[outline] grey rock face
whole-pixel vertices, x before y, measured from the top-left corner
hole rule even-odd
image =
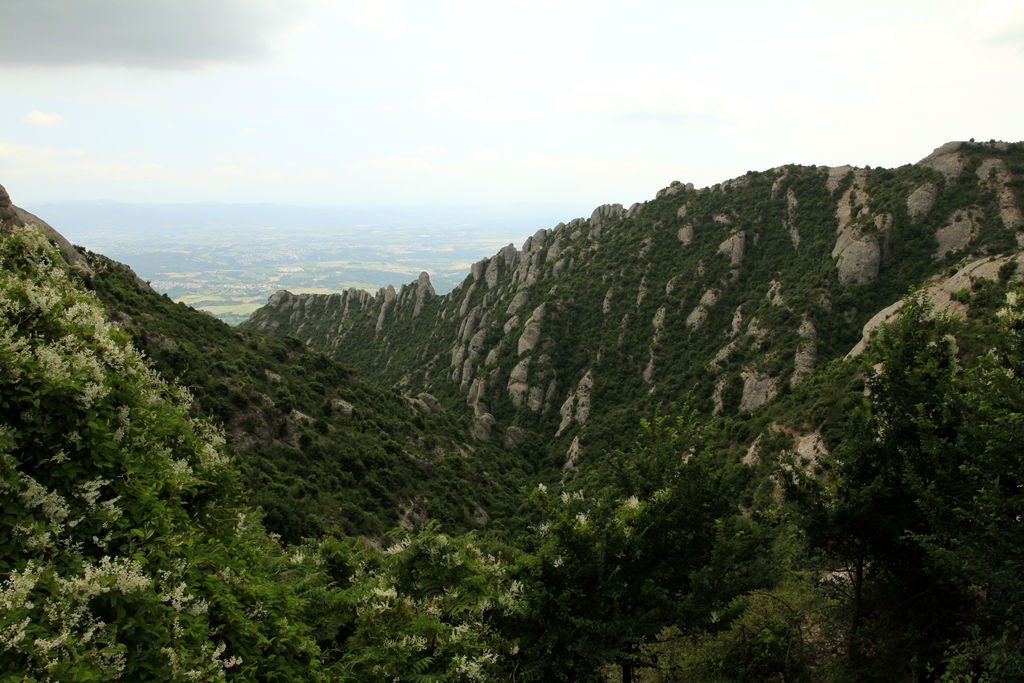
[[[1020,230],[1024,225],[1024,217],[1018,204],[1016,196],[1009,184],[1012,179],[1012,175],[1004,160],[996,158],[990,158],[983,161],[979,166],[976,172],[981,185],[996,192],[999,202],[1000,216],[1006,228],[1013,230]]]
[[[478,440],[483,441],[487,441],[490,439],[495,422],[495,418],[489,413],[485,413],[474,418],[470,431],[472,436]]]
[[[790,379],[790,385],[796,385],[814,371],[817,358],[817,333],[813,323],[810,318],[804,316],[798,330],[801,340],[794,358],[794,371]]]
[[[569,394],[559,411],[562,417],[556,436],[560,436],[574,421],[581,425],[585,424],[590,415],[591,407],[591,394],[594,384],[593,372],[588,370],[578,384],[576,390]]]
[[[773,399],[777,392],[778,379],[763,373],[744,370],[741,374],[743,382],[743,392],[739,407],[740,411],[752,410]]]
[[[687,317],[685,323],[688,328],[692,330],[698,330],[707,318],[710,309],[718,300],[720,293],[714,289],[709,289],[704,292],[699,303]]]
[[[523,332],[518,341],[517,348],[517,354],[521,356],[525,353],[534,349],[539,341],[541,334],[541,324],[545,315],[546,309],[546,304],[542,304],[534,310],[527,322]]]
[[[503,443],[504,448],[510,450],[518,446],[525,441],[527,434],[522,428],[515,426],[510,426],[505,432]]]
[[[931,168],[943,174],[947,185],[955,182],[966,167],[967,159],[960,151],[965,143],[958,141],[954,141],[945,144],[935,149],[930,155],[919,161],[918,165]]]
[[[435,291],[430,281],[429,274],[425,272],[421,272],[417,281],[415,289],[415,303],[413,313],[413,317],[418,317],[421,313],[424,302],[429,295],[431,297],[436,295]]]
[[[965,247],[980,233],[983,212],[980,207],[974,206],[966,210],[958,210],[953,213],[948,223],[937,230],[935,236],[938,245],[933,258],[941,258],[952,251],[956,251]]]
[[[621,216],[624,212],[622,204],[606,204],[597,207],[593,212],[590,219],[591,229],[591,233],[594,238],[600,238],[603,229],[611,219]]]
[[[933,183],[926,183],[915,189],[908,197],[907,202],[908,214],[912,220],[916,221],[920,220],[928,214],[932,207],[938,195],[938,187]]]
[[[736,267],[740,265],[746,252],[746,233],[743,231],[739,231],[728,238],[718,246],[718,252],[728,256],[733,267]]]
[[[519,362],[511,371],[507,385],[507,390],[512,399],[513,405],[518,408],[522,403],[524,398],[529,390],[528,378],[529,376],[529,368],[531,359],[528,357]]]

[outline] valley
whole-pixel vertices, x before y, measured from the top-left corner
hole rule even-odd
[[[157,232],[127,263],[68,241],[59,224],[16,207],[0,187],[0,558],[0,669],[28,679],[592,681],[723,681],[1017,680],[1024,672],[1024,549],[1020,527],[1024,506],[1024,272],[1024,143],[948,142],[917,162],[891,169],[784,165],[701,188],[675,180],[633,207],[609,204],[511,243],[456,232],[421,242],[416,233],[364,234],[365,243],[333,247],[323,233],[224,232],[200,250],[192,237]],[[186,298],[228,317],[258,308],[235,328],[180,301]],[[431,257],[440,273],[402,270]],[[376,278],[397,276],[407,284],[363,288]]]

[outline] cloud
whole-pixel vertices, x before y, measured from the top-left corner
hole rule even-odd
[[[510,148],[506,145],[502,145],[497,147],[481,149],[472,154],[472,158],[477,161],[493,161],[498,160],[503,157],[508,153]]]
[[[357,169],[380,169],[392,171],[407,171],[422,170],[431,168],[431,163],[422,158],[418,157],[390,156],[382,158],[359,161],[346,165],[350,168]]]
[[[561,110],[571,112],[588,112],[624,122],[661,122],[673,124],[722,125],[734,122],[738,98],[712,79],[700,78],[687,71],[654,65],[648,65],[633,70],[586,79],[567,92],[558,105]]]
[[[258,60],[269,53],[271,38],[289,23],[298,12],[286,13],[282,7],[263,0],[151,0],[126,2],[121,0],[4,0],[0,5],[0,26],[4,26],[4,38],[0,43],[0,66],[78,66],[87,65],[139,67],[161,69],[193,68],[207,64]]]
[[[429,94],[418,106],[428,110],[450,113],[470,113],[479,111],[484,107],[485,101],[481,94],[474,89],[466,88],[437,91]]]
[[[135,198],[149,201],[166,198],[168,189],[211,195],[257,187],[261,191],[280,184],[284,175],[276,170],[254,169],[227,163],[183,169],[148,160],[131,160],[98,157],[85,151],[23,145],[0,140],[0,177],[17,179],[21,186],[35,188],[26,192],[41,197],[54,197],[91,199],[107,196],[110,187],[127,188]]]
[[[31,110],[24,118],[25,122],[33,126],[46,127],[58,126],[64,123],[64,119],[60,114],[43,112],[36,110]]]
[[[373,34],[382,35],[396,34],[404,30],[405,26],[398,8],[395,3],[389,0],[359,0],[354,9],[354,21],[363,29]]]

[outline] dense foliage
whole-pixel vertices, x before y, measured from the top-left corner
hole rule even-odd
[[[802,233],[806,271],[767,226],[759,238],[775,265],[753,254],[705,319],[704,332],[726,334],[739,310],[748,327],[726,350],[668,316],[663,334],[683,337],[695,362],[676,366],[677,351],[650,350],[636,323],[661,307],[640,297],[614,295],[615,330],[604,329],[592,314],[606,296],[578,269],[565,270],[576,293],[544,319],[577,346],[540,345],[565,377],[591,367],[606,378],[590,398],[611,407],[555,440],[582,437],[590,446],[563,468],[536,434],[557,426],[559,412],[527,416],[505,396],[487,407],[510,416],[525,438],[507,446],[466,438],[473,416],[455,384],[439,392],[444,407],[377,388],[299,341],[233,329],[141,287],[126,268],[95,255],[73,268],[34,229],[0,229],[0,680],[178,680],[711,681],[1024,680],[1024,297],[1017,273],[1020,255],[993,219],[967,249],[992,254],[990,273],[949,294],[961,315],[936,314],[925,294],[911,293],[860,355],[843,358],[858,323],[910,283],[956,273],[956,256],[936,258],[930,231],[964,200],[987,206],[998,198],[975,182],[945,187],[925,223],[903,222],[887,269],[859,300],[833,278],[828,231]],[[651,251],[636,253],[625,219],[604,226],[619,251],[595,258],[620,288],[634,273],[623,261],[647,265],[633,286],[673,272],[662,229],[685,201],[710,231],[723,206],[757,224],[755,205],[794,188],[808,224],[834,210],[833,199],[853,187],[854,177],[841,179],[830,195],[820,172],[791,168],[694,197],[685,189],[646,206]],[[739,410],[741,369],[791,369],[796,324],[807,312],[819,330],[818,369],[756,410]],[[873,212],[905,213],[907,188],[936,178],[930,169],[906,168],[863,176]],[[697,231],[688,267],[733,278],[718,236]],[[496,347],[492,369],[519,358],[483,325],[462,341]],[[783,272],[792,284],[784,304],[767,302],[762,286]],[[424,363],[447,351],[436,339],[394,363]],[[637,376],[634,361],[657,356],[666,372],[649,382]],[[568,325],[574,315],[601,357]],[[708,354],[721,355],[724,375],[707,368]],[[679,282],[689,303],[704,285]],[[439,319],[445,313],[436,299],[423,310]],[[729,204],[740,189],[753,204]],[[483,307],[483,284],[469,302]]]
[[[263,507],[267,527],[292,542],[322,534],[336,525],[342,532],[381,535],[403,518],[421,520],[431,516],[456,529],[476,528],[490,516],[501,517],[525,465],[494,445],[467,443],[466,418],[457,408],[427,412],[396,392],[381,389],[293,339],[280,339],[239,330],[138,285],[128,268],[95,254],[87,254],[93,273],[85,281],[161,374],[187,386],[196,399],[193,412],[225,425],[228,447],[238,454],[245,485],[252,491],[251,503]]]
[[[52,247],[33,229],[1,236],[0,247],[0,490],[4,502],[0,526],[0,632],[3,637],[0,667],[10,676],[56,680],[163,679],[221,680],[229,675],[297,678],[317,662],[317,649],[297,615],[297,601],[280,581],[288,562],[280,546],[265,534],[254,513],[240,504],[237,477],[230,467],[215,426],[188,416],[188,395],[179,386],[163,382],[132,348],[125,333],[107,324],[96,301],[70,280]]]
[[[495,420],[492,439],[499,440],[513,428],[533,436],[531,458],[539,462],[547,479],[557,475],[575,438],[582,458],[599,459],[602,453],[627,446],[639,415],[650,415],[658,405],[695,398],[702,412],[744,417],[767,397],[783,397],[813,369],[845,355],[858,340],[863,326],[876,312],[960,261],[1015,249],[1014,226],[1000,218],[1006,205],[1024,206],[1024,145],[964,144],[949,155],[950,175],[922,163],[891,169],[789,165],[745,175],[704,189],[675,184],[633,208],[600,206],[589,219],[577,219],[534,234],[517,250],[509,248],[474,265],[462,284],[447,295],[419,297],[417,282],[402,287],[397,296],[292,295],[279,292],[243,326],[273,334],[295,336],[374,381],[429,391],[452,406],[470,403],[478,415],[490,414]],[[585,377],[592,384],[581,411],[577,389]],[[936,236],[956,233],[943,252]],[[911,201],[921,193],[930,201]]]

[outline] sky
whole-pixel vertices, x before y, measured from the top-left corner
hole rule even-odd
[[[1024,140],[1024,4],[1017,0],[808,2],[535,0],[492,2],[449,0],[173,0],[2,0],[0,9],[0,181],[19,205],[58,200],[112,200],[126,202],[260,202],[319,206],[506,205],[535,202],[575,213],[551,218],[564,221],[604,203],[644,202],[674,179],[701,186],[785,164],[897,166],[919,160],[949,139]]]

